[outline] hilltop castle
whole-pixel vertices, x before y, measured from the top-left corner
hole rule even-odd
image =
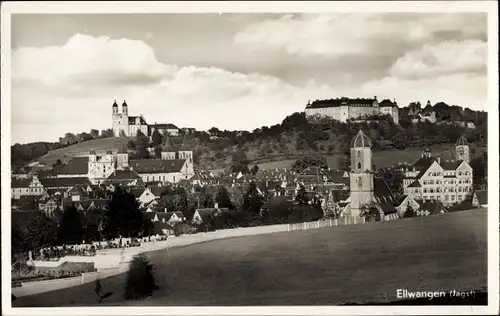
[[[356,119],[379,114],[384,115],[389,114],[397,125],[399,121],[399,111],[397,103],[398,102],[385,99],[379,103],[376,96],[373,99],[369,98],[359,98],[353,99],[345,97],[333,99],[321,100],[317,100],[311,103],[308,103],[305,109],[305,114],[308,119],[327,117],[344,123],[351,119]]]
[[[135,137],[140,130],[145,136],[151,136],[154,131],[158,130],[161,134],[176,135],[178,134],[178,128],[172,124],[148,124],[142,115],[136,116],[129,116],[128,109],[128,104],[124,101],[122,105],[122,113],[119,113],[118,105],[115,100],[112,106],[112,129],[115,137],[125,136],[130,137]]]

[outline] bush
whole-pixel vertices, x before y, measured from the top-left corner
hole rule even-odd
[[[158,289],[157,285],[154,278],[153,271],[154,268],[152,264],[150,264],[146,256],[142,253],[135,256],[130,264],[130,268],[127,274],[124,297],[125,300],[138,300],[146,298],[152,295],[154,290]]]

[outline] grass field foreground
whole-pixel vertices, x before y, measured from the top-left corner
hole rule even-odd
[[[329,228],[224,239],[148,253],[149,258],[156,268],[156,275],[160,288],[148,300],[133,302],[123,302],[124,275],[120,275],[102,280],[103,290],[115,292],[104,304],[109,305],[192,306],[209,305],[213,306],[262,305],[334,305],[346,303],[386,302],[396,300],[397,289],[431,291],[455,289],[463,291],[484,288],[487,284],[487,209],[481,209],[434,216]],[[97,305],[93,282],[77,287],[19,298],[13,306],[36,307]]]

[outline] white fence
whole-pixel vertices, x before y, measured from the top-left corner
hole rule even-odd
[[[156,241],[145,243],[138,247],[115,249],[98,250],[96,256],[90,257],[65,257],[58,261],[56,267],[64,262],[71,262],[71,259],[87,261],[76,261],[79,262],[94,262],[98,272],[83,273],[80,277],[29,282],[23,282],[21,287],[12,288],[12,293],[18,297],[46,292],[75,286],[86,283],[93,282],[98,278],[102,279],[125,272],[127,271],[129,263],[136,254],[164,249],[172,247],[183,246],[213,240],[235,237],[284,232],[315,229],[327,227],[348,225],[365,223],[364,218],[342,218],[340,219],[325,219],[313,222],[309,222],[251,227],[242,228],[226,229],[212,232],[200,233],[190,235],[172,236],[167,240],[163,241]]]

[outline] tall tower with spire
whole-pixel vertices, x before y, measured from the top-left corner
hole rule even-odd
[[[468,163],[470,162],[470,152],[468,143],[467,139],[463,136],[461,136],[456,143],[456,160],[459,161],[464,161]]]
[[[351,195],[350,208],[351,216],[360,217],[362,209],[365,205],[373,203],[375,201],[374,194],[374,180],[372,160],[372,140],[360,130],[356,136],[352,139],[350,144],[351,150],[351,161],[350,184]]]

